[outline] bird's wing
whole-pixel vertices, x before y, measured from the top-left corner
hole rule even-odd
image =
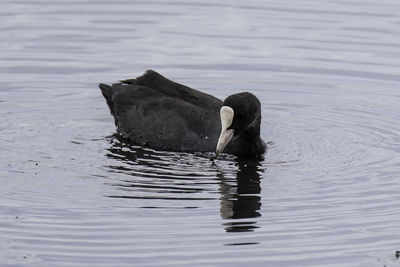
[[[222,105],[222,101],[217,98],[213,96],[191,88],[187,86],[177,83],[168,79],[156,72],[152,70],[147,70],[143,75],[135,79],[130,79],[122,81],[122,83],[143,86],[154,89],[156,91],[164,95],[177,98],[195,105],[204,107],[205,108],[211,108]]]
[[[115,84],[113,86],[114,92],[112,98],[114,110],[114,117],[118,132],[123,136],[130,139],[137,144],[144,145],[158,149],[187,151],[191,150],[202,151],[210,151],[214,149],[215,145],[209,140],[216,140],[218,134],[219,128],[218,112],[212,109],[207,109],[190,103],[178,98],[164,95],[152,88],[144,87],[139,85]]]

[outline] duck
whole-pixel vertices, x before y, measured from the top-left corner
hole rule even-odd
[[[133,79],[122,80],[111,85],[100,83],[99,87],[113,117],[118,134],[134,144],[160,150],[182,152],[215,152],[215,158],[222,153],[232,154],[239,157],[256,157],[262,155],[266,149],[266,145],[260,136],[261,112],[261,104],[256,96],[248,92],[243,92],[230,95],[223,101],[211,95],[170,80],[153,70],[147,70],[143,75]]]

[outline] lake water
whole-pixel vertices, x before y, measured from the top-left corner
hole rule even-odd
[[[0,42],[0,262],[4,265],[57,266],[190,266],[398,266],[395,254],[400,248],[400,3],[396,1],[268,1],[103,1],[42,1],[2,0]],[[257,95],[262,103],[262,137],[270,146],[261,162],[243,161],[231,156],[224,156],[213,165],[206,156],[158,151],[129,145],[115,136],[115,125],[97,84],[138,76],[151,67],[171,79],[222,98],[235,92],[249,91]]]

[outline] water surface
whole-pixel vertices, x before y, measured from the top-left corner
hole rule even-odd
[[[257,266],[370,266],[396,265],[395,251],[400,250],[400,134],[400,59],[399,2],[303,1],[290,2],[272,1],[134,1],[44,1],[3,1],[1,15],[0,88],[0,262],[5,265],[62,266],[178,265]],[[226,155],[212,164],[206,155],[157,151],[127,144],[116,136],[112,118],[97,86],[97,82],[111,82],[140,75],[151,67],[170,78],[221,98],[233,93],[246,90],[256,94],[263,104],[262,137],[269,145],[263,160],[257,162],[242,160]]]

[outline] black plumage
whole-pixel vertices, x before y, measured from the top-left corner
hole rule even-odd
[[[208,152],[215,151],[221,130],[220,110],[223,105],[230,106],[234,111],[235,115],[232,122],[231,128],[235,130],[235,135],[223,151],[240,156],[252,156],[264,153],[265,145],[260,136],[261,109],[259,100],[253,95],[249,93],[241,93],[229,96],[224,102],[210,95],[177,83],[166,78],[154,71],[148,70],[145,74],[135,79],[130,79],[115,83],[111,86],[104,84],[98,84],[114,118],[118,133],[136,144],[162,150],[196,152]]]

